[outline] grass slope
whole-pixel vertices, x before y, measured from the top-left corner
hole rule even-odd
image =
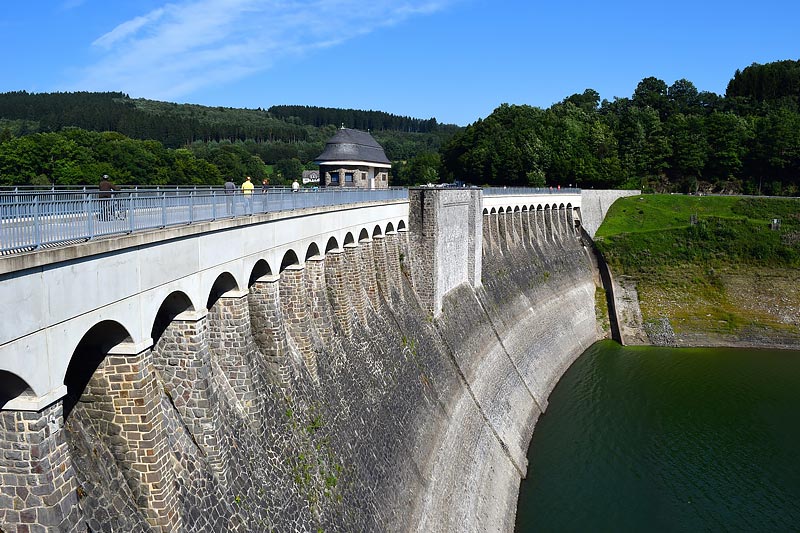
[[[620,199],[611,208],[596,235],[597,244],[616,274],[632,278],[637,284],[643,317],[646,322],[667,317],[678,334],[696,334],[741,335],[775,332],[794,334],[800,332],[800,200],[793,199],[667,195],[645,195]],[[780,230],[772,230],[769,223],[776,218],[781,220]]]

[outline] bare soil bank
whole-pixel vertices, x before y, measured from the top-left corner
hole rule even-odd
[[[793,269],[765,268],[733,266],[722,269],[710,269],[694,265],[685,265],[678,268],[662,270],[654,276],[619,277],[616,281],[619,288],[617,302],[626,344],[649,344],[667,346],[718,346],[796,349],[800,347],[800,271]]]

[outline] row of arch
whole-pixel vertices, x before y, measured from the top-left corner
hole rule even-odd
[[[154,345],[171,322],[182,314],[201,313],[212,307],[223,295],[244,290],[236,275],[223,267],[207,291],[198,286],[196,279],[185,279],[172,285],[168,292],[153,298],[153,303],[136,315],[143,317],[153,317],[149,339],[136,338],[145,336],[134,334],[137,330],[130,317],[114,316],[114,313],[98,313],[105,318],[80,331],[85,331],[79,338],[77,333],[64,349],[72,351],[60,373],[69,398],[74,399],[84,388],[93,371],[111,350],[120,346]],[[279,262],[275,259],[272,263],[263,257],[255,260],[246,282],[248,288],[261,279],[268,276],[276,276],[288,268],[301,268],[309,259],[323,259],[327,254],[340,252],[346,247],[369,242],[375,239],[407,232],[406,220],[400,220],[349,231],[309,242],[287,247]],[[0,410],[10,401],[21,396],[33,399],[44,395],[48,391],[36,390],[26,380],[9,369],[0,369]]]
[[[483,209],[483,214],[501,214],[511,212],[518,212],[552,210],[572,210],[573,206],[572,203],[563,204],[565,203],[555,204],[544,204],[532,205],[514,206],[513,208],[510,206],[496,208],[494,207]]]

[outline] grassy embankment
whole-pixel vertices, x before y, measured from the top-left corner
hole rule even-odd
[[[737,197],[698,197],[678,195],[644,195],[617,200],[596,235],[596,240],[616,276],[627,276],[636,281],[644,322],[666,317],[677,334],[705,333],[733,335],[749,331],[799,332],[800,322],[800,199],[747,198]],[[782,219],[779,231],[769,229],[773,218]]]

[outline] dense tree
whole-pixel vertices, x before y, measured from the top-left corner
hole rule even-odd
[[[666,90],[670,108],[670,114],[677,114],[675,113],[685,114],[694,113],[698,108],[700,103],[698,90],[693,83],[685,79],[680,79],[675,82]]]
[[[406,164],[400,166],[396,174],[397,178],[393,184],[406,186],[433,183],[438,183],[440,179],[441,169],[441,159],[439,153],[435,152],[423,152],[412,159]]]
[[[670,85],[655,77],[643,78],[630,98],[617,98],[597,106],[597,93],[591,89],[568,97],[548,109],[532,113],[523,106],[501,106],[489,116],[458,133],[442,150],[443,172],[450,177],[464,176],[476,183],[513,184],[521,182],[520,175],[543,176],[548,184],[577,184],[588,187],[626,186],[664,191],[759,192],[770,194],[797,194],[800,187],[800,115],[796,104],[800,95],[799,62],[788,61],[765,65],[753,65],[734,76],[725,97],[706,91],[699,91],[691,81],[682,78]],[[526,157],[521,147],[534,147],[538,157]]]
[[[435,118],[427,119],[419,119],[406,116],[400,116],[378,111],[367,111],[351,109],[330,108],[311,106],[280,105],[269,107],[269,113],[292,123],[319,126],[332,125],[371,131],[391,130],[396,131],[427,133],[436,131],[441,128],[452,129],[452,125],[439,125]]]
[[[304,169],[302,164],[298,158],[291,158],[289,159],[282,159],[275,164],[274,169],[276,173],[276,177],[279,183],[291,182],[293,180],[301,178]]]
[[[800,101],[800,61],[785,60],[762,65],[755,63],[741,71],[737,70],[727,86],[726,97],[732,99],[738,99],[748,104],[767,103],[774,107],[787,107],[796,112]],[[758,109],[757,106],[750,109]]]
[[[667,85],[664,81],[654,77],[645,77],[637,86],[632,96],[632,101],[637,107],[644,108],[650,108],[656,111],[662,119],[666,116],[668,107],[667,90]]]
[[[392,184],[409,184],[458,180],[474,184],[517,185],[577,185],[585,187],[636,187],[664,191],[738,192],[797,195],[800,189],[800,61],[781,61],[764,65],[753,64],[735,73],[724,96],[698,90],[690,80],[680,78],[670,85],[654,76],[642,79],[630,97],[599,101],[599,93],[589,88],[545,109],[522,105],[501,104],[492,114],[465,128],[440,124],[434,119],[417,119],[380,112],[301,106],[278,106],[265,110],[221,108],[131,99],[121,93],[71,93],[33,94],[18,92],[0,94],[0,184],[52,183],[70,185],[96,182],[99,175],[109,173],[118,183],[161,184],[219,184],[226,176],[238,181],[248,174],[258,181],[272,170],[291,181],[324,150],[325,143],[341,124],[371,131],[393,163]]]

